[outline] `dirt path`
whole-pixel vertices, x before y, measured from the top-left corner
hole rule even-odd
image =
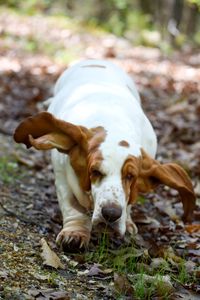
[[[24,18],[10,14],[5,18],[5,14],[0,14],[0,23],[3,29],[0,50],[0,224],[0,299],[109,299],[182,299],[199,299],[200,285],[200,207],[198,201],[193,224],[185,226],[180,219],[182,209],[176,193],[172,190],[160,187],[157,193],[140,198],[133,211],[133,217],[140,231],[133,244],[129,242],[118,250],[109,248],[101,241],[98,246],[94,237],[88,253],[72,255],[63,254],[55,245],[55,238],[61,227],[61,218],[56,199],[52,169],[48,153],[42,153],[26,149],[14,143],[11,135],[18,122],[27,116],[45,108],[41,102],[50,96],[53,83],[66,64],[58,62],[39,47],[33,54],[26,50],[25,43],[34,35],[37,39],[48,38],[47,43],[55,43],[57,48],[69,46],[66,50],[73,49],[75,44],[80,44],[76,50],[76,58],[95,57],[109,59],[123,67],[135,79],[140,91],[144,107],[156,130],[159,142],[158,159],[164,162],[175,161],[181,164],[191,175],[198,198],[200,194],[200,135],[199,126],[200,104],[199,100],[200,84],[200,55],[194,53],[174,54],[170,59],[163,56],[158,49],[149,49],[141,47],[132,47],[128,42],[105,34],[89,33],[83,30],[68,28],[66,24],[56,27],[54,21],[41,18],[39,28],[35,17]],[[57,270],[43,265],[40,241],[44,236],[50,246],[60,256],[65,268]],[[165,282],[162,291],[150,281]],[[158,280],[158,276],[169,276],[170,284],[167,280]],[[146,275],[151,276],[151,280],[145,277]],[[143,291],[140,286],[146,287]]]

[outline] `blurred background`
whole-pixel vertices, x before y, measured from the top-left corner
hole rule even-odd
[[[24,21],[23,16],[43,15],[44,19],[54,17],[60,25],[71,27],[81,30],[85,28],[98,31],[106,31],[127,39],[134,45],[141,45],[153,47],[157,47],[167,54],[174,48],[184,49],[189,46],[194,48],[200,46],[200,0],[156,0],[154,1],[148,0],[59,0],[55,1],[51,0],[29,0],[25,1],[21,0],[0,0],[0,11],[2,15],[18,14],[18,18]],[[14,26],[16,32],[12,32],[9,28],[4,28],[4,21],[1,16],[1,40],[14,38],[16,42],[19,34],[23,40],[21,42],[26,50],[36,51],[46,47],[45,51],[55,54],[59,56],[56,52],[53,45],[48,44],[48,37],[40,41],[36,31],[34,36],[28,35],[27,30],[23,28],[23,24],[13,24],[9,17],[10,28]],[[38,19],[38,25],[42,32],[44,24],[41,19]],[[60,56],[65,55],[62,52],[62,47],[57,46],[60,52]],[[67,33],[59,38],[68,38]],[[67,60],[66,56],[59,59]],[[41,41],[44,45],[38,45]],[[34,28],[35,22],[32,23]]]

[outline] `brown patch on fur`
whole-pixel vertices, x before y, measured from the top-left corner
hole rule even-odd
[[[93,137],[89,140],[88,151],[88,170],[91,182],[94,183],[101,178],[98,176],[93,176],[92,173],[93,170],[99,170],[102,162],[103,158],[101,151],[99,149],[100,145],[102,144],[105,139],[106,135],[106,132],[104,128],[100,126],[92,129],[93,135]]]
[[[77,144],[76,146],[72,148],[73,149],[69,152],[70,162],[72,167],[78,178],[79,182],[80,185],[83,190],[86,191],[90,190],[90,180],[87,173],[87,151],[83,151]]]
[[[140,167],[140,165],[141,159],[130,155],[124,163],[121,173],[122,179],[122,183],[126,197],[126,198],[130,203],[130,198],[132,199],[131,203],[135,202],[135,201],[137,197],[136,183],[138,178]],[[134,195],[133,193],[134,190]]]
[[[93,165],[99,163],[99,166],[103,158],[101,153],[99,149],[98,149],[100,145],[104,140],[106,135],[104,128],[99,126],[99,127],[94,128],[90,129],[90,134],[88,135],[87,144],[87,150],[85,151],[81,149],[78,145],[76,147],[72,148],[71,152],[69,153],[70,159],[71,164],[78,178],[80,185],[84,191],[89,191],[91,187],[91,180],[90,173],[91,165]]]
[[[91,137],[88,143],[88,149],[89,153],[93,152],[97,150],[98,147],[99,149],[100,144],[105,140],[106,134],[106,130],[101,126],[100,126],[90,129],[92,137],[91,135]]]
[[[90,67],[95,68],[106,68],[106,66],[102,65],[84,65],[86,66],[82,66],[82,68],[89,68],[87,67],[92,68]]]
[[[130,147],[129,143],[127,141],[123,140],[119,142],[119,145],[125,147]]]

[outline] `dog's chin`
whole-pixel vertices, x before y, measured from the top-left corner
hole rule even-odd
[[[120,247],[124,242],[124,235],[120,233],[119,228],[117,223],[115,224],[107,224],[103,222],[101,222],[93,226],[92,235],[96,240],[100,240],[99,239],[102,235],[106,234],[109,240],[109,244],[111,248],[115,249]]]
[[[99,223],[93,226],[93,232],[97,234],[101,234],[103,233],[107,234],[110,238],[117,238],[122,239],[124,238],[124,234],[121,233],[119,228],[119,224],[118,222],[112,223],[99,222]]]

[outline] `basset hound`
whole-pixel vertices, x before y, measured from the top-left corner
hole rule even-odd
[[[178,191],[183,205],[183,221],[190,221],[195,205],[195,196],[191,181],[185,171],[178,165],[174,163],[162,164],[155,160],[155,156],[157,148],[157,142],[155,133],[150,122],[142,110],[140,98],[134,83],[128,75],[118,67],[110,62],[98,60],[86,60],[75,65],[65,71],[57,81],[48,111],[29,117],[19,124],[14,134],[14,140],[18,143],[24,143],[28,148],[32,146],[39,150],[52,150],[52,160],[55,176],[55,181],[58,199],[63,218],[63,228],[57,238],[57,242],[65,249],[87,247],[90,240],[92,228],[101,224],[106,224],[118,237],[123,237],[126,232],[135,233],[136,227],[130,215],[132,206],[136,201],[139,193],[146,193],[153,190],[160,184],[164,184]]]

